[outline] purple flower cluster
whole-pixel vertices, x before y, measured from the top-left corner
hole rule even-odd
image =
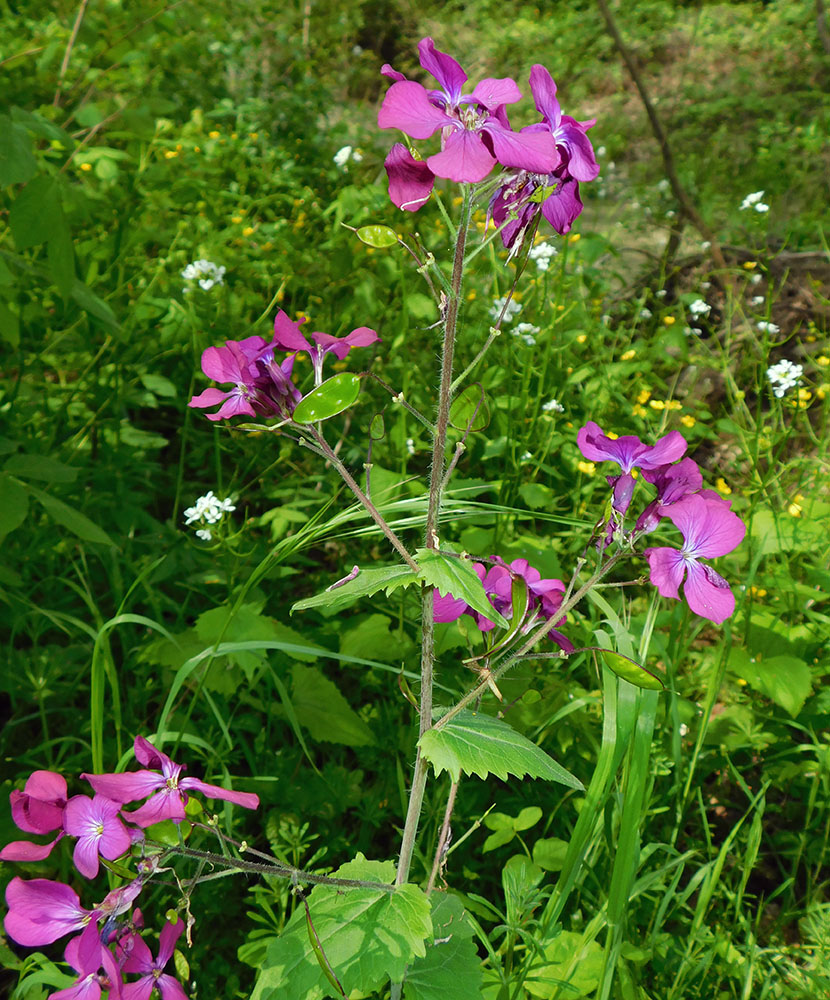
[[[612,489],[612,515],[605,526],[600,545],[610,544],[630,506],[636,482],[632,470],[639,469],[644,479],[655,487],[656,495],[639,516],[634,527],[634,535],[652,532],[665,517],[680,530],[684,540],[683,548],[651,547],[644,551],[650,567],[650,579],[662,596],[679,599],[679,586],[683,583],[684,595],[691,611],[718,624],[734,613],[735,599],[727,581],[702,559],[710,559],[730,553],[745,538],[746,526],[730,509],[732,503],[713,491],[703,489],[703,477],[697,464],[685,455],[687,443],[677,431],[670,432],[651,446],[644,444],[634,435],[611,438],[592,420],[578,432],[577,441],[582,454],[591,461],[613,461],[620,466],[621,474],[606,477]]]
[[[579,122],[561,113],[552,76],[542,65],[533,66],[529,83],[542,121],[514,132],[504,109],[522,98],[517,82],[509,78],[481,80],[467,96],[461,92],[468,76],[452,57],[437,50],[431,38],[424,38],[418,45],[421,66],[435,78],[441,89],[429,90],[386,65],[381,73],[395,81],[386,94],[378,114],[379,128],[397,129],[413,139],[424,140],[441,131],[441,151],[424,159],[416,158],[407,146],[396,142],[385,161],[391,200],[400,208],[415,212],[430,198],[436,176],[464,184],[482,181],[498,163],[508,174],[491,201],[491,211],[498,226],[512,219],[501,233],[505,247],[514,247],[540,211],[558,233],[567,233],[582,208],[578,182],[593,180],[600,173],[587,132],[595,121]]]
[[[489,568],[478,562],[472,565],[482,583],[489,601],[497,612],[508,619],[513,617],[512,599],[513,581],[518,576],[527,584],[528,605],[519,631],[526,633],[543,620],[549,620],[555,617],[561,605],[565,587],[562,581],[557,579],[542,579],[541,574],[524,559],[517,559],[508,564],[498,556],[492,556]],[[442,597],[435,589],[433,609],[434,621],[438,623],[455,621],[465,614],[472,616],[483,633],[495,629],[495,623],[470,607],[463,599],[456,598],[450,593]],[[573,651],[573,644],[553,626],[547,636],[566,651]],[[558,627],[566,622],[564,617],[554,623]]]
[[[93,787],[95,796],[76,795],[67,799],[67,784],[62,775],[48,771],[34,771],[22,791],[12,790],[10,797],[13,821],[25,832],[42,836],[59,831],[46,845],[16,840],[0,850],[1,860],[29,862],[44,860],[64,836],[76,838],[73,861],[80,874],[91,879],[98,874],[100,857],[113,861],[127,854],[134,843],[144,840],[144,828],[168,819],[178,823],[184,819],[188,792],[199,792],[211,799],[222,799],[250,809],[259,807],[256,794],[233,791],[181,775],[185,769],[138,735],[134,743],[135,756],[145,769],[118,774],[82,775]],[[70,932],[81,931],[66,947],[65,959],[79,975],[74,985],[50,995],[52,1000],[98,1000],[103,990],[126,1000],[148,1000],[155,986],[165,1000],[184,1000],[185,994],[178,982],[163,971],[185,926],[180,920],[165,924],[156,960],[138,933],[143,924],[140,909],[121,921],[141,891],[145,878],[154,868],[152,856],[141,859],[137,879],[111,892],[91,910],[84,909],[76,892],[67,885],[45,879],[13,878],[6,889],[7,912],[3,922],[8,936],[21,945],[34,947],[52,943]],[[123,805],[147,798],[137,810],[125,811]],[[124,974],[137,974],[139,980],[124,984]]]
[[[291,320],[281,309],[275,320],[273,337],[269,342],[257,335],[238,341],[228,341],[221,347],[209,347],[202,353],[201,366],[205,375],[217,382],[233,385],[227,392],[211,386],[189,401],[189,407],[205,408],[221,404],[217,412],[205,414],[209,420],[216,421],[237,416],[262,416],[289,419],[302,395],[292,380],[293,367],[298,352],[307,352],[312,360],[316,386],[321,383],[323,362],[327,354],[332,353],[342,361],[353,347],[367,346],[379,339],[376,331],[361,326],[342,338],[319,332],[311,332],[309,341],[300,329],[300,324]],[[274,356],[277,349],[293,352],[280,361]]]

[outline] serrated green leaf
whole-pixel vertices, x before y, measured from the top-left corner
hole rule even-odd
[[[78,537],[85,541],[112,546],[116,545],[106,532],[78,510],[36,488],[29,486],[28,490],[41,504],[49,515],[59,524],[65,527]]]
[[[315,887],[307,898],[315,933],[328,962],[348,995],[358,989],[365,993],[379,989],[388,981],[401,981],[410,962],[426,954],[425,941],[432,931],[429,899],[416,885],[406,884],[390,892],[367,889],[338,889],[322,885]],[[251,1000],[318,1000],[338,995],[318,964],[307,935],[305,908],[298,906],[280,937],[270,940]],[[396,872],[391,862],[367,861],[360,853],[356,860],[343,865],[334,875],[343,878],[391,883]]]
[[[458,394],[451,404],[449,423],[458,430],[476,432],[484,429],[489,425],[490,415],[483,388],[477,384],[468,386]]]
[[[297,424],[308,424],[327,419],[341,413],[357,400],[360,390],[360,377],[353,373],[343,372],[328,379],[302,399],[297,405],[291,417]]]
[[[55,230],[59,222],[64,224],[59,188],[54,178],[41,174],[33,178],[20,192],[9,210],[8,220],[17,249],[21,251],[46,242]]]
[[[77,477],[77,469],[68,466],[46,455],[14,454],[4,464],[4,472],[26,479],[32,479],[45,482],[66,483],[74,482]]]
[[[313,739],[352,746],[372,745],[375,741],[372,731],[350,706],[335,684],[326,677],[316,668],[303,667],[296,663],[292,669],[293,688],[292,693],[292,703],[297,720],[309,733]]]
[[[509,624],[499,612],[490,604],[481,581],[477,575],[470,560],[450,555],[444,555],[433,549],[421,548],[415,554],[415,558],[421,570],[421,578],[426,584],[437,588],[441,596],[451,593],[453,597],[464,600],[469,606],[504,629],[509,628]]]
[[[3,115],[0,119],[0,187],[27,182],[33,177],[37,169],[37,163],[33,153],[31,139],[26,129],[12,122],[7,116]]]
[[[29,503],[28,494],[25,489],[4,475],[0,474],[0,540],[23,523],[27,517]]]
[[[291,607],[291,613],[316,607],[323,607],[334,612],[349,606],[362,597],[369,597],[382,590],[386,591],[387,595],[399,587],[407,587],[418,581],[418,577],[406,565],[396,565],[363,570],[352,580],[347,583],[298,602]]]
[[[424,957],[415,959],[407,971],[404,989],[404,1000],[475,1000],[481,996],[482,971],[481,962],[472,938],[473,930],[461,902],[457,897],[434,892],[430,898],[432,909],[432,937]]]
[[[482,713],[477,714],[463,710],[440,729],[433,728],[424,733],[419,743],[423,757],[433,765],[436,776],[446,769],[454,781],[459,781],[461,773],[485,778],[490,773],[506,781],[508,775],[538,777],[558,782],[579,790],[583,789],[582,783],[546,753],[503,721]]]

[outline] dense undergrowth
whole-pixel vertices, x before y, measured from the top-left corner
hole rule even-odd
[[[234,774],[263,801],[258,816],[235,816],[235,834],[304,868],[328,872],[356,854],[395,858],[416,739],[397,675],[417,666],[418,605],[410,591],[356,605],[346,616],[287,610],[350,571],[388,557],[383,539],[329,470],[281,438],[209,424],[185,402],[204,387],[198,360],[207,346],[268,331],[278,307],[334,335],[368,324],[382,335],[360,362],[426,413],[434,401],[415,376],[436,363],[435,307],[405,255],[362,245],[346,226],[389,224],[446,257],[448,222],[433,203],[411,217],[390,205],[382,166],[389,139],[375,128],[383,61],[415,77],[414,43],[429,33],[476,75],[526,76],[534,61],[551,68],[569,113],[598,121],[591,134],[602,173],[584,192],[585,212],[544,269],[531,262],[517,312],[476,374],[486,394],[490,424],[468,440],[442,521],[442,537],[470,553],[527,559],[546,577],[561,577],[584,550],[607,494],[604,470],[581,458],[574,439],[586,419],[650,441],[675,428],[750,529],[744,546],[721,561],[739,596],[736,615],[719,628],[666,601],[659,612],[651,656],[668,679],[659,710],[637,880],[630,901],[614,996],[666,1000],[820,997],[830,986],[830,700],[827,679],[830,497],[827,492],[830,272],[823,223],[830,165],[828,71],[811,1],[673,3],[663,0],[619,6],[618,19],[671,141],[681,181],[722,246],[728,269],[716,269],[705,239],[681,219],[643,108],[593,2],[409,4],[403,0],[297,4],[126,5],[115,1],[87,6],[70,51],[76,8],[7,3],[0,13],[0,495],[0,614],[8,639],[1,673],[4,791],[20,787],[31,770],[88,771],[97,748],[112,771],[139,733],[172,733],[208,781]],[[459,785],[445,882],[459,891],[503,964],[530,948],[540,901],[580,812],[579,795],[552,784],[470,779]],[[296,904],[287,885],[241,878],[195,895],[190,995],[249,996],[262,938],[282,927]],[[528,661],[500,683],[508,719],[588,784],[601,746],[601,690],[591,658]],[[403,536],[419,544],[430,443],[421,426],[374,383],[338,425],[338,454],[352,470],[371,464],[371,489]],[[530,985],[511,996],[594,997],[601,952],[593,922],[606,911],[620,811],[609,805],[547,961],[564,977],[570,950],[586,947],[571,986]],[[476,358],[513,270],[491,243],[464,292],[457,370]],[[6,985],[33,1000],[57,982],[52,959],[0,943]],[[439,628],[440,685],[463,691],[468,632],[455,623]],[[185,522],[185,510],[210,490],[235,505],[203,540]],[[182,666],[220,641],[312,645],[332,655],[240,648],[183,675]],[[427,787],[423,842],[437,840],[448,789],[439,779]],[[604,613],[594,604],[571,617],[573,641],[588,646]],[[799,383],[779,398],[766,372],[784,359],[803,366]],[[181,273],[197,259],[226,267],[222,282],[204,289]],[[519,892],[501,870],[520,853],[540,867]],[[72,880],[68,860],[33,864],[26,875]],[[646,589],[629,602],[629,628],[645,627]],[[485,238],[486,204],[477,205],[473,238]],[[413,879],[427,878],[432,856],[416,856]],[[4,842],[17,836],[7,809],[0,816]],[[334,162],[345,145],[360,155]]]

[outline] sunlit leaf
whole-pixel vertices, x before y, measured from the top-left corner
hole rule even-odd
[[[358,397],[360,389],[360,379],[355,373],[342,372],[325,381],[301,400],[297,405],[292,415],[295,422],[299,424],[307,424],[327,419],[343,411],[353,404]]]

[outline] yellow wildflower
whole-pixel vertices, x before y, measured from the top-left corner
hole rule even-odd
[[[632,415],[639,417],[644,417],[647,413],[646,409],[640,404],[635,404],[632,408]]]
[[[682,408],[682,403],[678,400],[670,400],[666,402],[666,409],[672,411],[678,410]]]
[[[243,236],[248,236],[252,235],[255,231],[254,227],[248,226],[243,228],[242,232]]]
[[[687,428],[692,428],[696,422],[696,418],[691,415],[687,414],[680,418],[680,422]]]
[[[473,301],[477,298],[477,293],[475,289],[473,289],[468,292],[467,297],[467,301]]]
[[[716,481],[715,486],[718,492],[725,496],[729,495],[733,492],[723,477],[719,477]]]
[[[576,338],[576,341],[581,344],[585,343],[587,339],[587,335],[583,334],[579,334]]]
[[[824,367],[830,366],[830,357],[823,355],[821,355],[816,358],[816,362],[819,366]]]
[[[237,224],[241,223],[243,218],[239,215],[235,215],[231,217],[231,219],[232,223]]]
[[[802,513],[804,496],[798,492],[793,498],[793,501],[788,505],[787,510],[792,517],[800,517]]]
[[[578,242],[581,238],[581,233],[573,233],[568,238],[568,243],[574,244]]]
[[[651,397],[651,391],[647,389],[642,389],[639,393],[637,397],[637,402],[642,405],[648,402]]]
[[[628,361],[633,359],[636,355],[636,351],[633,349],[629,349],[623,353],[620,357],[620,361]]]
[[[664,401],[655,399],[649,401],[649,406],[653,409],[658,411],[662,411],[666,405]]]
[[[163,156],[167,159],[172,159],[178,157],[179,153],[178,150],[166,150]]]
[[[213,130],[208,133],[209,138],[213,139],[217,139],[219,138],[221,133],[217,130]]]
[[[743,264],[743,268],[747,270],[754,270],[758,266],[756,261],[747,261]]]
[[[663,323],[667,326],[673,326],[676,322],[676,317],[668,315],[663,318]]]
[[[751,595],[761,598],[766,596],[768,592],[765,588],[760,588],[753,585],[749,587]]]
[[[611,430],[606,432],[605,436],[612,440],[616,440],[619,436],[615,431]]]
[[[586,475],[592,476],[595,474],[596,468],[594,463],[589,461],[580,460],[577,464],[577,469],[582,473]]]
[[[92,170],[92,164],[87,162],[82,162],[79,166],[82,171],[87,172]]]

